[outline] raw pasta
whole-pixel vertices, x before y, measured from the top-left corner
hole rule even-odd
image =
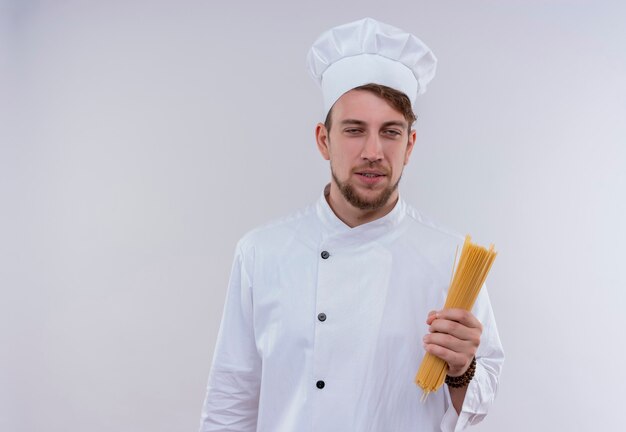
[[[488,249],[471,242],[471,237],[466,235],[458,265],[453,275],[444,308],[459,308],[467,310],[471,310],[496,256],[493,245]],[[429,393],[438,390],[444,382],[447,371],[447,363],[441,359],[427,352],[423,359],[415,379],[416,384],[422,388],[424,392],[422,399],[426,398]]]

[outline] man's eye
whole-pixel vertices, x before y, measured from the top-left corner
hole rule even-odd
[[[349,134],[356,134],[361,132],[361,130],[359,129],[353,128],[349,128],[351,129],[345,129],[345,132]]]
[[[384,134],[395,137],[401,135],[401,132],[400,132],[396,130],[386,130],[385,129]]]

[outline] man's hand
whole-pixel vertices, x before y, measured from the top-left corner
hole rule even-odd
[[[461,309],[444,309],[439,311],[430,311],[426,322],[429,326],[430,333],[425,336],[423,340],[425,350],[445,361],[448,365],[448,376],[461,376],[469,367],[480,343],[480,338],[482,331],[482,324],[468,311]]]

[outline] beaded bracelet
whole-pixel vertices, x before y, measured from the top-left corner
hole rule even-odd
[[[461,388],[467,386],[470,382],[474,376],[476,368],[476,358],[474,357],[469,367],[464,374],[456,377],[452,377],[447,375],[445,379],[445,383],[450,387],[455,388]]]

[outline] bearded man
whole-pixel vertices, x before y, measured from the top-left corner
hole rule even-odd
[[[415,142],[415,100],[435,73],[435,56],[417,37],[369,18],[330,29],[315,42],[308,57],[310,71],[322,88],[327,121],[316,126],[316,144],[323,158],[330,162],[331,180],[315,204],[290,216],[247,233],[238,243],[202,414],[201,431],[311,432],[315,431],[360,432],[458,431],[482,420],[493,400],[504,357],[487,292],[484,286],[472,312],[456,309],[432,310],[444,304],[457,245],[464,239],[428,220],[401,199],[398,188],[404,167],[408,164]],[[413,381],[426,351],[447,361],[449,377],[463,377],[464,387],[446,385],[420,403],[421,391]]]

